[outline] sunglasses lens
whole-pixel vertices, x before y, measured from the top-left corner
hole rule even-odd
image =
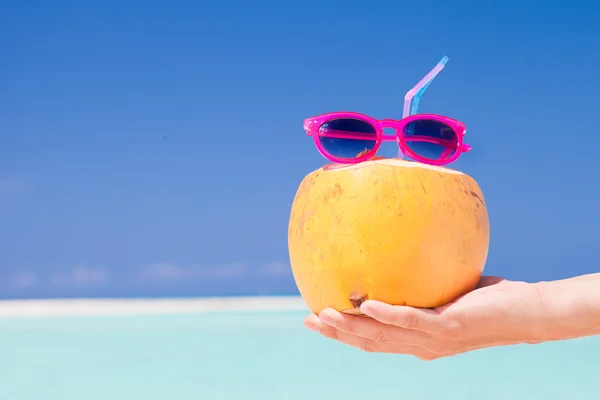
[[[368,122],[357,119],[349,118],[340,118],[327,121],[320,126],[318,137],[321,145],[325,152],[334,157],[341,159],[350,160],[358,158],[374,149],[377,135],[375,127]]]
[[[421,119],[410,123],[406,125],[403,131],[404,140],[408,148],[416,155],[425,159],[441,161],[449,159],[456,153],[458,145],[458,141],[456,133],[453,128],[446,124],[435,120],[425,119]]]

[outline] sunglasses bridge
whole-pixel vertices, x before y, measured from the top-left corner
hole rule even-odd
[[[379,121],[380,129],[393,129],[395,132],[395,134],[384,134],[383,131],[381,137],[382,141],[398,141],[399,132],[399,127],[401,120],[388,119],[384,119]]]

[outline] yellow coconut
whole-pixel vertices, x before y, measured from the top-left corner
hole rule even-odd
[[[475,288],[481,276],[487,256],[490,236],[488,215],[482,191],[474,179],[464,173],[451,169],[394,159],[377,159],[349,166],[320,168],[306,176],[300,185],[292,205],[288,234],[289,255],[295,280],[302,296],[312,312],[318,313],[327,306],[347,313],[360,314],[358,307],[368,298],[392,304],[428,308],[444,305]]]

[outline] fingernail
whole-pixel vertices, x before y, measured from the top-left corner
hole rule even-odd
[[[335,322],[332,318],[325,316],[319,316],[320,320],[324,323],[330,326],[335,327]]]

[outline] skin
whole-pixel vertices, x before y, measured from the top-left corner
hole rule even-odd
[[[483,348],[524,343],[533,344],[600,334],[600,273],[558,281],[531,283],[510,281],[497,277],[483,277],[475,290],[444,306],[433,310],[391,305],[372,300],[365,301],[359,309],[367,316],[356,316],[343,314],[332,309],[325,309],[318,315],[312,314],[305,319],[304,326],[327,337],[368,352],[407,354],[423,360],[433,360]]]

